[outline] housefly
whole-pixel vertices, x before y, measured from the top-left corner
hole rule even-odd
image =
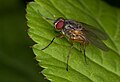
[[[65,19],[61,17],[55,20],[48,18],[46,18],[46,19],[54,21],[54,28],[58,31],[60,31],[60,35],[54,37],[48,45],[41,50],[44,50],[50,46],[56,37],[57,38],[61,38],[65,37],[68,38],[69,42],[70,40],[71,46],[67,56],[67,62],[66,60],[67,66],[66,64],[66,69],[68,72],[68,61],[73,47],[73,43],[76,42],[80,44],[80,48],[82,53],[83,53],[85,58],[85,63],[86,61],[86,57],[85,50],[86,46],[90,43],[97,47],[98,48],[104,51],[108,51],[109,49],[103,42],[102,40],[104,40],[108,39],[108,37],[106,33],[90,25],[86,24],[82,22],[74,21],[76,20]]]

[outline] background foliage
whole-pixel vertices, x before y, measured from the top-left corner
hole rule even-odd
[[[41,68],[40,68],[35,60],[35,57],[33,53],[31,48],[29,47],[33,45],[33,41],[31,40],[27,34],[27,29],[28,29],[26,24],[25,13],[26,15],[25,8],[25,4],[26,4],[25,0],[0,0],[0,82],[48,82],[48,81],[43,79],[45,78],[39,73],[41,70]]]

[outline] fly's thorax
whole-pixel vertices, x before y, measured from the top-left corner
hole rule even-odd
[[[69,31],[72,30],[79,30],[77,29],[82,30],[82,28],[81,24],[75,21],[71,20],[65,20],[64,24],[64,28],[62,29],[62,33],[65,34]]]
[[[70,36],[71,35],[70,30],[73,30],[75,28],[70,24],[67,23],[63,26],[65,27],[61,30],[63,32],[61,33],[67,36]]]
[[[74,21],[70,20],[65,20],[64,28],[61,30],[62,34],[69,38],[69,39],[72,38],[78,38],[82,35],[83,35],[82,29],[84,29],[80,26],[82,25]]]

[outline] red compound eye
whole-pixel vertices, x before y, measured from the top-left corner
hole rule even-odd
[[[57,30],[61,30],[64,26],[64,19],[58,19],[55,23],[55,27]]]

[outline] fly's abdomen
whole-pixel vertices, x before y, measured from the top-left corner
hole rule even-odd
[[[83,32],[81,30],[77,29],[71,29],[64,31],[65,36],[68,38],[69,38],[70,41],[78,42],[82,43],[86,43],[87,41],[85,37]]]

